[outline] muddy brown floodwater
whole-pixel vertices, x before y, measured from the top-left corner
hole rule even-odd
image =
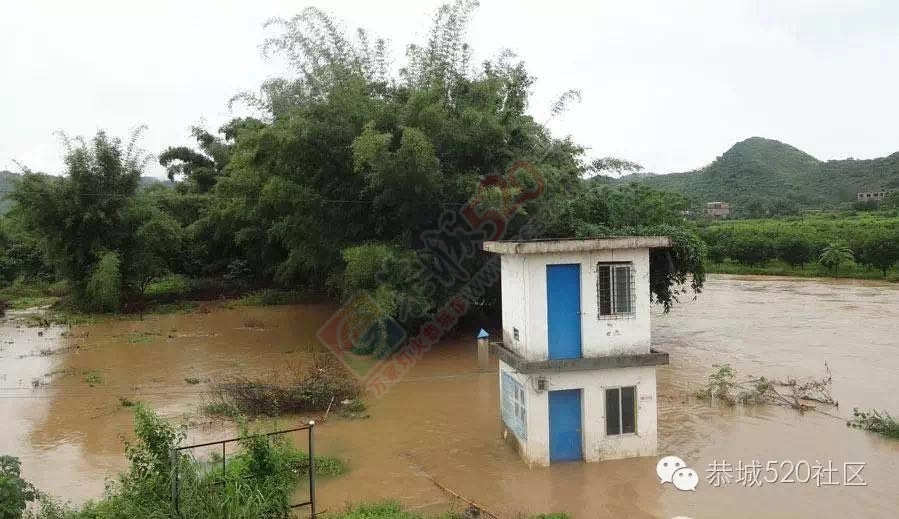
[[[774,377],[821,377],[826,360],[833,372],[833,395],[840,401],[839,416],[849,415],[853,406],[882,408],[899,415],[899,286],[863,282],[712,276],[699,300],[679,304],[669,315],[656,314],[653,321],[653,346],[671,353],[671,365],[659,370],[660,454],[679,455],[701,475],[696,492],[681,492],[657,481],[654,457],[589,464],[573,463],[530,469],[500,437],[496,373],[477,374],[474,340],[451,340],[432,351],[382,399],[369,401],[369,420],[332,419],[316,428],[318,451],[348,460],[350,473],[318,484],[319,509],[336,510],[353,501],[394,498],[425,514],[462,506],[426,479],[425,473],[503,517],[562,510],[576,517],[692,518],[895,517],[899,514],[899,442],[845,427],[843,421],[815,413],[801,414],[777,407],[717,408],[689,397],[715,364],[728,362],[741,373]],[[21,457],[26,477],[49,493],[77,501],[101,495],[104,479],[125,468],[120,436],[129,437],[133,419],[119,398],[144,401],[172,419],[190,419],[189,441],[220,438],[233,433],[233,426],[208,420],[197,412],[208,380],[231,374],[269,374],[305,364],[316,349],[315,331],[334,311],[328,306],[302,305],[287,307],[219,309],[207,314],[152,316],[143,321],[110,321],[68,330],[17,328],[8,321],[0,326],[0,452]],[[782,473],[791,464],[801,467],[798,480],[806,479],[806,466],[834,464],[833,485],[785,481],[749,487],[735,481],[715,488],[705,478],[713,461],[762,465],[762,479],[769,461]],[[863,463],[864,486],[844,485],[843,463]],[[187,384],[190,377],[200,378],[201,384]]]

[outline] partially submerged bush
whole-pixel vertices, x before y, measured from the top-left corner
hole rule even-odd
[[[308,455],[292,446],[286,436],[246,435],[239,443],[240,451],[228,460],[225,471],[206,468],[186,454],[174,455],[174,449],[185,437],[185,430],[175,427],[138,403],[135,407],[135,423],[136,441],[126,444],[126,454],[130,464],[129,470],[108,484],[103,499],[75,508],[42,496],[36,509],[29,513],[30,519],[93,519],[166,518],[173,517],[215,519],[224,517],[254,519],[287,519],[291,494],[308,469]],[[346,469],[338,459],[316,457],[317,474],[338,475]],[[178,497],[180,515],[176,514],[173,498],[175,468],[178,475]],[[0,519],[17,516],[3,516],[3,503],[0,503]],[[0,491],[4,481],[0,465]]]
[[[892,438],[899,438],[899,423],[886,411],[881,411],[874,409],[866,411],[861,411],[857,408],[853,408],[853,416],[847,423],[848,426],[874,432]]]
[[[231,377],[223,381],[213,384],[213,401],[205,406],[207,413],[233,415],[235,411],[246,416],[256,416],[260,415],[275,416],[287,413],[297,413],[325,411],[330,404],[348,399],[354,399],[360,394],[361,388],[355,378],[330,355],[322,354],[314,357],[312,365],[305,371],[297,374],[294,381],[288,384],[281,384],[267,380],[244,377]]]
[[[728,405],[745,404],[770,404],[793,408],[802,411],[814,409],[814,402],[830,406],[839,406],[831,395],[832,376],[828,366],[825,362],[825,376],[819,380],[812,379],[801,382],[792,377],[784,381],[769,379],[763,377],[751,377],[741,383],[736,380],[736,372],[729,364],[713,365],[716,369],[709,376],[706,384],[696,392],[697,398],[723,402]]]

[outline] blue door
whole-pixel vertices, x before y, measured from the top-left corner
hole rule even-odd
[[[571,390],[549,391],[549,424],[550,446],[550,462],[583,460],[582,443],[581,406],[581,390]]]
[[[580,264],[564,264],[562,265],[547,265],[547,297],[548,319],[548,353],[549,359],[572,359],[581,357],[581,337]]]

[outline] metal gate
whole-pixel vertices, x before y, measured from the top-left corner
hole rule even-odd
[[[314,432],[315,421],[311,421],[306,425],[296,428],[260,434],[254,436],[268,437],[302,431],[307,431],[308,441],[308,452],[309,460],[308,467],[309,489],[309,499],[304,502],[288,505],[293,509],[306,506],[310,506],[311,517],[316,517],[315,490]],[[230,443],[236,443],[249,437],[239,437],[230,439],[201,443],[178,447],[172,450],[172,459],[177,460],[181,452],[203,447],[221,445],[221,468],[223,479],[223,485],[227,470],[226,445]],[[172,497],[176,514],[180,518],[182,518],[180,507],[180,482],[179,477],[180,463],[175,462],[174,467],[175,472],[172,484]]]

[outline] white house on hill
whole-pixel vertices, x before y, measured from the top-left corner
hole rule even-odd
[[[501,255],[503,340],[490,346],[499,359],[502,418],[508,434],[514,439],[524,460],[537,465],[576,460],[594,461],[656,454],[657,435],[656,366],[668,364],[668,355],[651,349],[650,328],[649,249],[670,247],[670,238],[657,236],[567,240],[505,241],[484,242],[483,250]]]

